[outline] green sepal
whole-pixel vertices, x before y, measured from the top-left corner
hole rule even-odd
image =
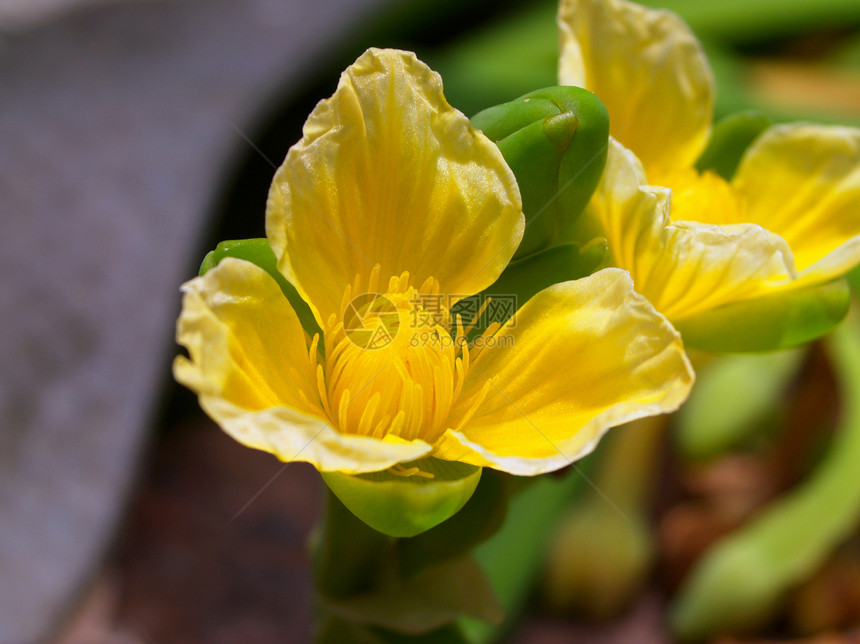
[[[407,476],[386,471],[355,475],[351,475],[335,472],[322,472],[322,478],[337,498],[356,516],[376,531],[395,537],[412,537],[430,529],[456,514],[472,496],[481,478],[481,468],[463,463],[427,458],[402,466],[407,470],[415,466],[425,474],[433,474],[432,478],[415,474]]]
[[[756,110],[746,110],[726,116],[715,124],[708,145],[696,163],[696,167],[698,171],[712,170],[728,181],[731,180],[743,155],[752,142],[765,130],[772,125],[772,120],[762,113]]]
[[[494,322],[503,323],[520,307],[541,290],[558,283],[582,278],[593,273],[602,266],[608,250],[606,238],[596,238],[581,246],[575,243],[560,244],[515,261],[508,265],[497,281],[479,294],[463,300],[452,308],[452,315],[462,314],[465,326],[472,322],[473,316],[467,312],[478,310],[479,303],[488,298],[513,298],[514,307],[487,307],[474,328],[478,334]]]
[[[199,275],[203,275],[226,257],[231,257],[245,260],[253,263],[267,272],[278,284],[290,303],[305,331],[312,337],[316,334],[322,335],[322,331],[317,323],[309,306],[301,297],[296,289],[280,272],[277,267],[277,260],[266,238],[256,238],[252,239],[221,241],[214,250],[207,253],[200,267]],[[324,343],[320,342],[321,348]]]
[[[682,334],[685,344],[689,347],[717,353],[739,353],[772,351],[796,347],[823,336],[837,326],[847,314],[850,303],[850,289],[843,278],[825,284],[803,288],[767,297],[726,305],[697,316],[672,322]]]
[[[860,293],[860,266],[858,266],[849,271],[845,276],[848,282],[851,287],[856,293]]]
[[[401,539],[397,544],[402,568],[405,574],[411,574],[427,566],[445,559],[457,557],[468,553],[476,546],[494,535],[504,522],[512,489],[510,477],[492,469],[486,469],[483,473],[475,492],[463,508],[452,517],[433,528],[410,539]]]
[[[529,93],[511,102],[489,108],[472,117],[472,123],[496,143],[515,175],[521,192],[526,223],[526,230],[515,257],[523,257],[551,245],[561,230],[569,225],[569,221],[581,213],[596,188],[606,162],[608,135],[608,113],[597,97],[583,88],[573,87],[551,87]]]

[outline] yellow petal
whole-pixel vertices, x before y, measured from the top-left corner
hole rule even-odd
[[[560,80],[562,84],[583,86],[595,93],[607,107],[610,117],[611,133],[641,159],[653,180],[656,173],[691,166],[702,151],[710,133],[714,98],[714,81],[706,58],[698,41],[684,22],[671,12],[646,8],[623,0],[562,0],[559,15],[561,38]]]
[[[747,213],[745,199],[723,178],[711,170],[699,172],[694,168],[687,168],[662,176],[660,185],[671,188],[671,217],[677,221],[694,221],[705,224],[724,225],[750,223]]]
[[[783,287],[796,277],[790,250],[783,240],[757,225],[743,224],[720,226],[687,221],[673,222],[669,215],[671,191],[647,185],[642,167],[631,153],[615,141],[610,141],[607,167],[585,216],[608,238],[612,264],[630,271],[638,292],[645,296],[669,320],[677,321],[727,303],[773,294],[775,288]]]
[[[672,411],[684,402],[695,378],[676,330],[642,297],[634,293],[628,273],[617,269],[606,269],[584,279],[553,285],[534,296],[479,354],[468,375],[463,396],[467,398],[486,387],[486,397],[473,417],[460,431],[449,430],[437,446],[436,456],[496,468],[520,475],[533,475],[558,469],[589,453],[607,429],[635,419]]]
[[[211,396],[200,396],[201,407],[225,432],[244,445],[271,453],[284,462],[308,462],[321,471],[336,471],[348,474],[357,474],[384,470],[394,465],[417,460],[429,454],[432,446],[419,440],[407,442],[395,437],[381,440],[364,436],[340,434],[327,422],[319,418],[288,407],[275,407],[252,412],[239,408],[223,398]]]
[[[309,351],[301,325],[278,285],[267,273],[250,262],[228,257],[204,275],[185,284],[182,311],[177,324],[177,341],[188,349],[189,358],[178,357],[174,364],[174,373],[177,380],[197,393],[202,407],[227,433],[245,445],[270,452],[285,461],[299,460],[313,463],[318,469],[357,472],[374,471],[419,458],[431,449],[426,443],[385,442],[365,437],[341,435],[330,426],[322,411],[316,390],[315,353]]]
[[[183,357],[177,359],[175,373],[178,380],[199,394],[219,396],[244,409],[257,410],[278,405],[287,405],[307,412],[311,409],[306,402],[315,399],[315,372],[309,356],[304,333],[297,317],[277,284],[263,269],[243,260],[227,258],[204,275],[183,284],[183,308],[177,324],[177,342],[188,349],[190,360]]]
[[[676,321],[711,310],[721,305],[771,295],[779,289],[789,286],[796,277],[790,251],[784,241],[758,226],[746,224],[719,226],[681,221],[667,225],[664,229],[662,252],[639,260],[641,269],[636,288],[671,320]]]
[[[642,165],[633,153],[610,137],[605,169],[597,188],[582,218],[583,224],[591,228],[593,232],[606,238],[614,265],[629,271],[636,282],[637,275],[645,273],[645,265],[640,267],[640,261],[662,251],[663,228],[671,222],[670,215],[671,192],[666,188],[648,186]]]
[[[382,285],[391,277],[408,270],[417,286],[430,276],[439,280],[442,293],[472,295],[494,282],[515,252],[525,228],[517,182],[494,143],[470,126],[468,119],[444,100],[441,78],[408,52],[370,49],[343,73],[335,95],[317,105],[305,125],[303,139],[292,148],[275,176],[267,203],[267,235],[279,260],[279,268],[316,310],[322,324],[331,313],[339,314],[344,288],[358,275],[363,286],[375,264],[380,264]]]
[[[734,187],[746,200],[748,220],[762,226],[784,238],[792,249],[802,283],[827,281],[845,273],[860,261],[860,130],[855,128],[806,124],[789,124],[771,127],[755,141],[745,154],[733,180]]]

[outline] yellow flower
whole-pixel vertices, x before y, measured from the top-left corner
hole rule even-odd
[[[557,284],[535,295],[506,325],[488,332],[472,347],[450,341],[452,319],[447,309],[424,304],[449,298],[451,302],[480,291],[495,282],[515,251],[525,229],[518,188],[498,149],[443,99],[441,78],[408,52],[370,49],[344,72],[334,96],[319,103],[306,122],[302,140],[292,148],[274,178],[267,203],[266,230],[280,270],[311,307],[324,335],[307,339],[297,317],[274,280],[254,264],[230,257],[186,285],[177,335],[191,357],[175,359],[175,378],[198,393],[201,406],[226,432],[245,445],[271,452],[284,461],[308,461],[322,471],[371,472],[431,456],[528,475],[554,470],[587,453],[610,426],[675,409],[687,396],[693,377],[678,335],[645,299],[633,292],[629,275],[613,268],[581,280]]]
[[[692,166],[709,140],[714,98],[714,80],[699,42],[679,17],[667,11],[650,9],[621,0],[562,0],[560,10],[561,48],[560,79],[563,84],[580,85],[594,92],[606,104],[614,137],[602,186],[590,208],[591,223],[609,239],[613,264],[629,270],[639,291],[674,323],[693,319],[718,307],[826,282],[841,276],[860,261],[860,129],[804,124],[778,125],[767,130],[749,147],[730,183],[710,171],[699,174]],[[671,194],[653,185],[670,187]],[[627,185],[626,192],[617,190],[619,184]]]

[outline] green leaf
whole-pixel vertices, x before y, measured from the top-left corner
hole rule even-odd
[[[440,562],[408,578],[391,580],[387,586],[358,596],[337,600],[322,597],[321,602],[324,608],[343,618],[359,624],[373,625],[408,634],[418,634],[427,633],[446,625],[465,615],[491,623],[501,623],[504,615],[489,584],[480,568],[470,556]]]
[[[287,298],[306,332],[312,337],[316,334],[323,335],[308,304],[303,300],[294,286],[284,278],[277,267],[277,260],[266,238],[256,238],[251,239],[222,241],[211,251],[206,255],[201,265],[199,274],[203,275],[226,257],[231,257],[245,260],[253,263],[267,272],[276,281]],[[324,346],[320,341],[319,346]]]
[[[804,288],[763,298],[727,305],[701,315],[674,322],[675,327],[680,331],[687,346],[698,349],[719,353],[764,352],[796,347],[820,337],[834,329],[846,315],[850,304],[850,291],[844,278],[826,284]]]
[[[394,474],[390,470],[358,475],[351,475],[335,472],[322,472],[322,477],[330,489],[353,514],[375,530],[394,537],[411,537],[430,529],[448,519],[460,510],[472,496],[481,477],[481,468],[463,463],[427,458],[404,466],[406,470],[416,468],[425,474],[432,474],[432,478],[416,474],[407,476]]]
[[[594,191],[605,166],[608,140],[608,115],[604,106],[591,92],[579,87],[551,87],[529,93],[513,101],[492,107],[471,118],[473,124],[496,142],[506,161],[514,173],[521,191],[526,222],[525,234],[515,257],[523,257],[550,246],[564,227],[581,213]]]
[[[772,42],[792,34],[805,34],[843,28],[860,22],[860,5],[854,0],[829,0],[813,3],[803,0],[723,0],[719,2],[691,2],[687,0],[645,0],[642,4],[668,9],[681,15],[696,34],[700,36],[704,34],[717,37],[731,43]]]
[[[786,388],[796,375],[802,364],[805,352],[799,349],[756,355],[738,355],[722,356],[704,366],[697,375],[696,386],[678,414],[675,434],[681,453],[688,459],[707,459],[742,445],[752,436],[761,434],[762,428],[767,426],[769,420],[777,418]],[[726,400],[732,400],[732,405],[726,405]]]
[[[860,343],[860,319],[853,315],[845,325],[830,336],[825,344],[838,381],[842,411],[838,430],[826,453],[809,477],[755,517],[752,521],[720,541],[698,562],[675,600],[670,612],[670,623],[676,636],[685,641],[699,640],[757,627],[774,615],[784,594],[814,573],[840,543],[850,536],[860,524],[860,489],[857,464],[860,460]]]
[[[451,104],[468,114],[475,113],[490,106],[504,102],[530,91],[553,84],[557,78],[558,54],[558,41],[555,22],[557,3],[543,0],[541,2],[524,4],[517,11],[498,20],[496,16],[483,27],[459,38],[454,43],[436,51],[428,50],[423,58],[428,65],[439,73],[444,80],[445,94]]]
[[[772,120],[762,113],[755,110],[747,110],[726,116],[715,125],[707,147],[702,154],[696,164],[698,171],[712,170],[727,180],[731,180],[744,153],[753,141],[765,130],[772,125]]]

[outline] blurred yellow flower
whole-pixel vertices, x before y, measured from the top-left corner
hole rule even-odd
[[[479,347],[452,342],[450,305],[493,284],[508,263],[523,235],[524,220],[518,188],[498,149],[443,99],[441,78],[408,52],[370,49],[344,72],[334,96],[319,103],[306,122],[302,140],[292,148],[274,178],[267,203],[266,230],[280,270],[311,307],[324,335],[307,338],[292,308],[271,276],[254,264],[230,257],[186,284],[177,335],[191,356],[175,359],[175,378],[198,393],[201,406],[226,432],[245,445],[274,453],[279,459],[308,461],[322,471],[357,473],[382,470],[430,455],[525,475],[555,470],[586,454],[610,426],[675,409],[687,396],[693,376],[676,331],[645,299],[634,293],[628,274],[612,268],[581,280],[557,284],[537,294],[505,325],[485,333]],[[443,300],[443,308],[423,304]]]
[[[683,321],[724,305],[810,285],[821,284],[841,276],[860,261],[860,129],[799,123],[772,127],[752,143],[730,183],[710,171],[699,174],[693,166],[710,137],[715,84],[701,46],[684,22],[671,12],[646,8],[623,0],[562,0],[559,15],[561,34],[560,83],[586,87],[606,104],[615,138],[601,188],[590,209],[591,223],[609,239],[614,265],[629,270],[639,291],[673,322]],[[616,186],[628,185],[622,199]],[[671,218],[668,191],[654,186],[671,188]]]

